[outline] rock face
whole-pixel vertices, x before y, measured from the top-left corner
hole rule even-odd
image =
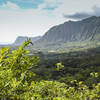
[[[87,40],[91,41],[96,40],[100,40],[100,17],[93,16],[88,18],[87,18],[80,21],[70,21],[66,22],[63,24],[61,24],[57,26],[52,27],[49,31],[45,33],[45,35],[36,43],[41,44],[51,44],[51,45],[59,43],[73,42],[76,41],[83,41]]]
[[[26,37],[21,36],[17,37],[17,38],[13,44],[14,45],[18,45],[16,46],[22,45],[22,43],[26,40],[28,39],[26,38],[30,38],[33,43],[41,38],[41,36],[33,37]]]

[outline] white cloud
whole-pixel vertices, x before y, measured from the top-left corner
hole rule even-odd
[[[55,9],[61,5],[61,2],[58,2],[61,0],[44,0],[44,3],[43,3],[39,5],[38,6],[39,10],[40,9],[46,8],[50,10],[51,7],[51,11],[53,7]]]
[[[19,9],[19,6],[14,3],[8,1],[8,2],[2,5],[2,7],[7,8],[15,9]]]
[[[60,2],[62,0],[43,0],[46,2]]]
[[[80,12],[93,13],[93,8],[95,5],[99,7],[100,7],[100,0],[60,0],[61,4],[62,2],[61,6],[60,6],[56,9],[54,11],[55,16],[59,16],[61,19],[61,16],[64,14],[68,14],[66,15],[70,14],[69,15],[72,14],[77,13],[75,12]]]
[[[46,7],[46,4],[40,4],[38,7],[38,9],[42,9]]]

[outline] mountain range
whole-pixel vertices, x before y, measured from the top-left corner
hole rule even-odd
[[[57,51],[58,50],[66,50],[70,49],[68,50],[76,49],[89,48],[94,47],[100,45],[100,17],[94,16],[81,20],[77,21],[68,21],[62,24],[51,27],[41,38],[41,36],[33,37],[29,37],[34,44],[35,45],[31,48],[33,48],[41,50],[47,50],[51,51],[53,50]],[[19,36],[12,45],[17,45],[17,46],[22,44],[28,37]]]
[[[96,43],[99,43],[100,39],[100,17],[93,16],[82,20],[76,21],[68,21],[64,23],[53,27],[46,32],[43,37],[42,37],[37,41],[35,43],[35,47],[39,48],[39,47],[43,49],[43,48],[47,48],[49,49],[54,48],[52,49],[69,48],[70,46],[71,50],[73,46],[79,47],[79,46],[83,48],[85,46],[91,46],[92,43],[93,47]]]

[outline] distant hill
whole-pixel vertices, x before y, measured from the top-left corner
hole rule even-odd
[[[71,43],[70,42],[74,43],[77,42],[79,43],[88,41],[89,42],[99,41],[100,39],[100,17],[93,16],[79,21],[69,21],[59,25],[52,27],[49,31],[48,30],[45,34],[41,39],[36,42],[36,44],[39,48],[38,44],[39,45],[44,48],[45,47],[52,47],[50,48],[55,47],[56,49],[57,45],[59,47],[61,47],[66,44],[66,48],[67,46],[66,42],[67,43]]]
[[[26,40],[28,39],[26,38],[30,38],[33,43],[41,38],[41,36],[33,37],[28,37],[24,36],[26,37],[22,36],[19,36],[19,38],[18,36],[13,44],[14,45],[18,45],[16,46],[21,45],[22,45],[22,43]]]

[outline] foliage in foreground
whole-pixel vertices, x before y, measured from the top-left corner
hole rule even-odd
[[[0,51],[0,97],[1,99],[14,100],[99,100],[100,98],[100,83],[96,83],[95,81],[97,81],[94,79],[98,77],[98,73],[92,73],[90,74],[92,78],[93,77],[92,85],[93,86],[89,87],[82,82],[78,82],[77,80],[72,80],[70,83],[70,84],[61,83],[56,81],[43,81],[43,80],[39,82],[35,81],[33,81],[35,76],[31,69],[37,64],[39,60],[38,56],[29,57],[28,55],[29,51],[28,52],[25,48],[29,43],[30,45],[30,40],[28,40],[24,42],[22,46],[19,46],[17,50],[13,50],[12,52],[9,52],[10,48],[1,48]],[[65,67],[60,63],[57,64],[57,68],[58,72],[61,68]]]

